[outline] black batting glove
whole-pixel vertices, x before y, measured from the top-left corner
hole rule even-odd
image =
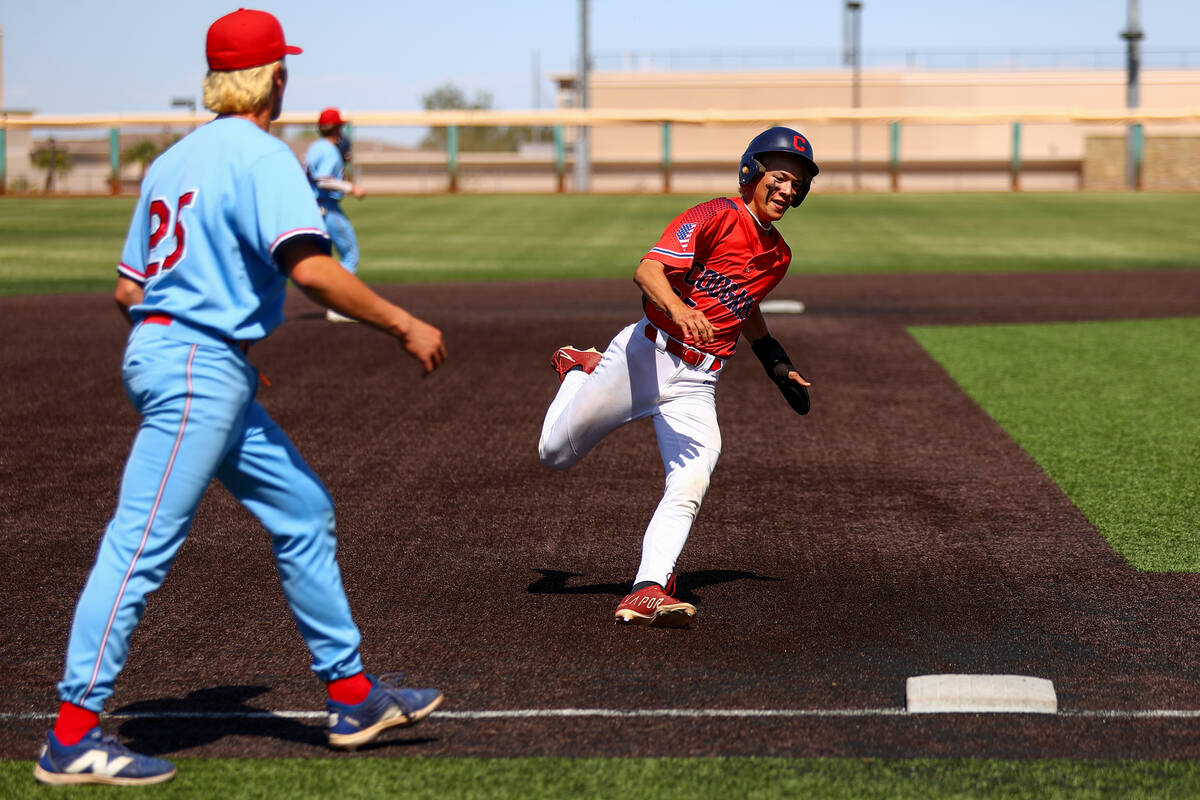
[[[804,377],[792,364],[786,353],[778,342],[772,336],[768,335],[751,343],[752,350],[764,367],[767,374],[780,390],[784,398],[796,413],[803,415],[807,414],[811,407],[811,401],[806,388],[788,377],[789,373],[794,371]]]

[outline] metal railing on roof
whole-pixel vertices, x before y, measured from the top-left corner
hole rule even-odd
[[[1054,69],[1125,69],[1127,55],[1124,47],[1083,49],[984,49],[938,50],[898,49],[864,50],[860,55],[862,67],[870,69],[976,69],[999,70]],[[599,71],[695,71],[805,69],[839,69],[845,66],[841,50],[770,50],[758,51],[680,50],[643,51],[601,51],[593,56],[593,68]],[[1142,69],[1200,69],[1200,49],[1145,49],[1141,51]]]
[[[780,123],[802,119],[806,124],[887,123],[969,125],[1020,122],[1039,124],[1183,122],[1200,122],[1200,101],[1195,106],[1151,108],[1032,108],[1008,107],[967,109],[899,107],[846,108],[842,107],[788,107],[753,109],[615,109],[604,108],[582,109],[400,111],[343,111],[356,127],[387,126],[431,126],[563,125],[684,124],[713,124]],[[142,112],[107,114],[39,114],[8,117],[0,112],[0,129],[111,128],[134,126],[188,126],[206,123],[214,117],[211,113],[165,112]],[[311,126],[315,112],[284,112],[277,124]]]

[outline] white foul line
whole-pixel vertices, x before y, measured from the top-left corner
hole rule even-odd
[[[802,718],[854,718],[910,716],[904,707],[841,709],[614,709],[586,708],[435,711],[430,716],[448,720],[484,720],[570,718],[688,718],[711,719]],[[255,719],[326,719],[326,711],[249,711],[158,711],[102,713],[101,718],[120,720],[134,719],[145,720],[197,719],[206,720]],[[1040,714],[1036,716],[1113,719],[1162,719],[1167,718],[1200,719],[1200,710],[1180,709],[1107,710],[1101,709],[1081,709],[1077,710],[1061,710],[1055,714]],[[57,712],[0,712],[0,721],[49,721],[56,718]],[[923,713],[910,715],[924,718],[949,715]]]
[[[1200,718],[1200,710],[1184,709],[1108,710],[1094,709],[1096,710],[1062,710],[1058,711],[1058,716],[1125,719],[1183,718]]]
[[[561,709],[529,709],[458,711],[435,711],[429,716],[452,720],[524,719],[545,718],[749,718],[784,717],[861,717],[906,715],[903,708],[857,709],[609,709],[565,708]],[[324,711],[286,711],[162,711],[101,713],[102,718],[121,720],[128,719],[205,719],[209,720],[230,719],[325,719],[329,713]],[[57,712],[0,712],[0,720],[54,720]]]

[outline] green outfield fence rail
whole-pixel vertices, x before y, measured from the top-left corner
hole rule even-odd
[[[1011,189],[1016,192],[1020,187],[1021,157],[1020,153],[1021,141],[1021,122],[1013,122],[1011,132]]]
[[[1070,110],[1003,108],[962,111],[938,109],[888,108],[864,109],[830,108],[790,108],[743,110],[635,109],[473,110],[415,111],[411,112],[343,111],[358,129],[377,127],[446,127],[446,188],[453,193],[461,187],[460,126],[549,126],[554,134],[553,172],[557,191],[567,191],[567,145],[565,130],[569,128],[622,125],[659,126],[661,147],[658,163],[662,192],[672,191],[674,174],[682,167],[700,168],[716,161],[677,158],[673,151],[673,132],[677,126],[779,124],[809,128],[816,125],[879,124],[890,130],[887,160],[858,159],[861,168],[888,176],[892,190],[898,190],[902,172],[936,173],[1008,171],[1012,190],[1019,190],[1024,172],[1081,169],[1079,159],[1023,159],[1021,149],[1023,126],[1042,124],[1130,125],[1138,137],[1133,150],[1139,165],[1142,156],[1141,127],[1148,123],[1200,123],[1200,105],[1195,108]],[[68,115],[34,114],[15,117],[0,113],[0,178],[6,178],[8,133],[17,130],[108,129],[112,192],[120,191],[119,131],[124,128],[190,129],[211,119],[209,114],[189,112],[172,113]],[[1008,159],[903,159],[901,151],[902,128],[923,125],[997,125],[1011,125],[1011,149]],[[283,113],[276,125],[310,128],[316,112]],[[594,167],[646,168],[655,161],[631,159],[615,161],[594,158]],[[822,159],[823,168],[837,171],[851,166],[834,159]],[[8,183],[0,180],[0,192]]]

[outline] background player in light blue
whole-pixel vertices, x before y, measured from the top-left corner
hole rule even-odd
[[[360,187],[347,179],[346,164],[350,157],[350,141],[344,134],[345,121],[336,108],[326,108],[318,117],[319,138],[307,149],[305,160],[305,170],[314,192],[328,231],[343,267],[352,273],[356,273],[359,260],[359,251],[354,229],[342,209],[340,200],[347,193],[361,199],[366,194]],[[326,312],[327,320],[334,322],[352,322],[353,320],[331,309]]]
[[[334,508],[324,486],[255,398],[258,374],[246,359],[247,347],[281,325],[287,277],[314,299],[395,336],[428,374],[446,358],[440,331],[378,296],[332,258],[323,222],[299,164],[285,144],[265,131],[279,114],[287,78],[283,57],[301,50],[286,44],[279,22],[266,12],[241,9],[216,21],[208,31],[204,104],[219,115],[165,152],[147,172],[118,270],[116,300],[133,324],[121,367],[126,393],[143,418],[124,470],[116,511],[105,532],[75,613],[59,693],[62,703],[34,772],[45,783],[156,783],[173,777],[172,764],[133,752],[100,732],[98,716],[126,659],[130,639],[150,593],[162,584],[212,477],[216,477],[269,531],[283,589],[297,626],[312,654],[312,670],[327,684],[330,744],[350,749],[371,740],[384,729],[420,721],[443,701],[437,689],[410,689],[364,673],[359,654],[360,635],[350,612],[335,554]]]

